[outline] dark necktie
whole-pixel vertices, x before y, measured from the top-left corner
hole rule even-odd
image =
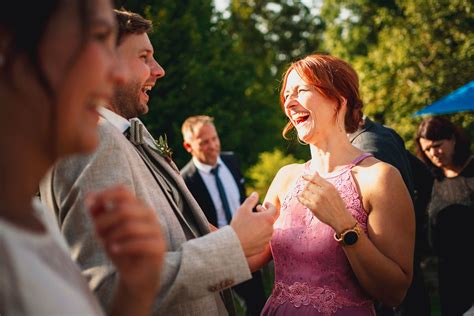
[[[230,224],[232,217],[229,205],[225,191],[221,180],[219,176],[219,166],[218,164],[215,168],[211,169],[211,173],[215,176],[216,182],[217,187],[222,204],[225,214],[228,223]]]

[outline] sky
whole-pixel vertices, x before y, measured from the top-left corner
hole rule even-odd
[[[214,0],[215,4],[217,10],[222,11],[226,9],[230,2],[230,0]],[[303,3],[307,6],[311,8],[315,9],[319,6],[320,6],[321,0],[302,0]],[[315,5],[317,4],[315,3],[319,3],[319,5]]]
[[[217,10],[222,11],[226,9],[229,4],[230,0],[215,0],[215,5]]]

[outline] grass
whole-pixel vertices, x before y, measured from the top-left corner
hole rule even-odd
[[[237,316],[245,316],[245,310],[241,303],[239,298],[236,297],[236,293],[234,291],[234,303],[236,308],[236,312]]]
[[[439,298],[436,294],[436,296],[430,296],[431,302],[431,316],[441,316],[441,310],[440,305]]]
[[[431,304],[431,316],[441,316],[441,312],[440,303],[438,292],[437,267],[438,265],[436,257],[429,257],[423,261],[422,266],[423,273],[425,281],[425,283],[428,288]]]

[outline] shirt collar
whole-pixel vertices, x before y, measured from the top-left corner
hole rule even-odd
[[[212,171],[210,170],[214,168],[218,165],[223,165],[223,161],[221,160],[220,156],[218,156],[216,165],[214,166],[205,164],[201,162],[196,158],[194,157],[192,158],[195,165],[197,169],[206,173],[210,173]]]
[[[122,133],[126,131],[131,125],[129,121],[123,117],[108,109],[104,107],[99,107],[98,110],[101,116],[114,126]]]

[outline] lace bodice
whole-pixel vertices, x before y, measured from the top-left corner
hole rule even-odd
[[[329,226],[321,222],[313,215],[311,211],[298,202],[297,197],[305,185],[305,180],[300,176],[294,186],[288,193],[282,203],[280,217],[275,223],[271,247],[275,268],[275,284],[271,298],[267,304],[275,306],[283,304],[290,304],[296,308],[303,306],[311,306],[323,315],[330,315],[345,307],[364,306],[371,306],[372,302],[363,291],[359,285],[342,248],[334,239],[334,230]],[[336,187],[346,205],[348,210],[356,218],[364,232],[367,232],[367,214],[363,208],[351,171],[352,167],[370,155],[363,155],[341,170],[325,178]],[[305,166],[305,174],[310,174],[309,162]]]

